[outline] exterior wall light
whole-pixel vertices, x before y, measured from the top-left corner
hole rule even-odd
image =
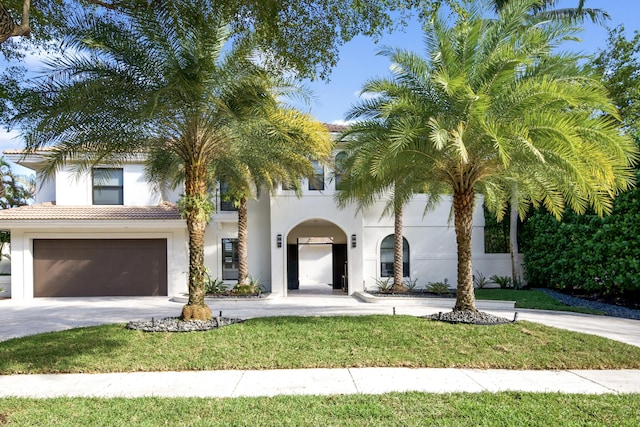
[[[277,234],[276,238],[276,242],[277,248],[281,248],[282,246],[282,234]]]
[[[351,237],[351,246],[352,248],[356,248],[357,247],[357,243],[356,234],[352,234]]]

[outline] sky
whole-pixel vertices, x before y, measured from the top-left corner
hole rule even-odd
[[[314,101],[308,111],[317,119],[326,123],[342,123],[350,106],[357,102],[359,92],[364,82],[370,78],[386,76],[390,65],[388,59],[375,55],[382,46],[400,47],[418,53],[423,51],[423,36],[419,22],[414,19],[408,27],[383,36],[377,44],[370,38],[358,37],[343,46],[340,51],[340,59],[327,81],[304,82],[313,94]],[[611,17],[607,25],[612,28],[621,24],[625,26],[627,37],[630,38],[635,30],[640,30],[640,0],[586,0],[586,7],[597,8],[607,11]],[[607,32],[605,28],[585,22],[584,31],[579,35],[583,42],[568,42],[565,49],[591,54],[606,47]],[[23,143],[15,131],[10,133],[0,130],[0,151],[23,148]],[[576,7],[578,0],[561,0],[557,7]],[[13,166],[16,173],[26,173],[30,170]]]

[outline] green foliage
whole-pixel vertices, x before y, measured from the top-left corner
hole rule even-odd
[[[215,205],[209,194],[197,194],[189,197],[189,196],[183,194],[178,201],[177,205],[183,218],[191,218],[208,223],[211,219],[211,217],[215,211]]]
[[[393,286],[393,279],[392,277],[388,277],[386,278],[377,278],[375,279],[376,285],[379,291],[385,293],[389,293],[391,290]]]
[[[429,282],[427,286],[427,291],[438,295],[444,295],[449,294],[452,292],[451,291],[448,284],[448,279],[446,278],[441,282]]]
[[[619,111],[623,121],[628,130],[636,139],[640,139],[640,89],[640,32],[635,31],[632,39],[627,39],[624,27],[620,26],[610,30],[607,41],[607,47],[599,51],[597,57],[587,66],[595,72],[602,80]]]
[[[209,270],[207,268],[205,276],[205,293],[210,294],[219,294],[223,293],[227,290],[226,287],[221,279],[211,277]]]
[[[245,284],[239,283],[235,285],[231,291],[232,294],[237,295],[243,296],[248,295],[260,295],[263,291],[263,287],[256,278],[249,277],[249,282]]]
[[[417,286],[418,279],[416,277],[415,279],[407,278],[403,283],[407,290],[409,292],[414,291]]]
[[[482,289],[486,286],[491,283],[490,279],[486,278],[482,272],[478,271],[477,271],[473,278],[474,288],[478,289]]]
[[[612,215],[601,217],[591,213],[580,216],[572,213],[565,215],[561,223],[543,212],[536,212],[529,220],[525,228],[524,238],[525,268],[527,280],[531,286],[549,287],[561,289],[614,294],[640,290],[640,189],[635,189],[617,196]]]
[[[511,277],[507,276],[504,276],[494,275],[490,277],[490,280],[499,285],[501,289],[510,288],[514,286],[513,282]]]

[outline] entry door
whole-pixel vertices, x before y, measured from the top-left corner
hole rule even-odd
[[[299,289],[299,267],[298,244],[287,244],[287,290],[295,290]]]
[[[333,244],[333,289],[343,289],[344,285],[344,290],[348,290],[347,275],[347,244]]]
[[[238,243],[237,239],[222,239],[222,280],[238,280],[238,267],[239,261],[237,245]]]

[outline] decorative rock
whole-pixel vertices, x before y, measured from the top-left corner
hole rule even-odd
[[[245,321],[241,319],[219,317],[204,321],[198,320],[185,321],[181,320],[177,317],[171,317],[158,320],[154,319],[150,321],[131,321],[126,326],[127,329],[141,330],[147,332],[183,332],[204,331],[214,329]]]
[[[511,321],[505,318],[492,315],[488,313],[476,311],[453,311],[449,312],[440,312],[432,315],[422,316],[424,318],[437,321],[441,321],[449,323],[460,323],[480,325],[495,325],[508,323],[512,323]]]

